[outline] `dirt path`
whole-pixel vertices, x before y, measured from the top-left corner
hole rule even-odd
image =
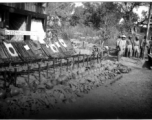
[[[46,113],[35,116],[38,118],[57,118],[55,119],[62,118],[89,118],[91,119],[96,118],[96,119],[100,118],[104,119],[105,118],[115,118],[113,119],[120,118],[139,118],[143,119],[144,118],[152,118],[152,71],[150,70],[137,68],[133,68],[131,72],[129,74],[125,74],[124,73],[123,78],[111,85],[103,86],[98,87],[100,88],[96,88],[87,94],[82,98],[78,98],[74,103],[65,104],[61,104],[59,109],[56,109],[48,112],[44,111]]]

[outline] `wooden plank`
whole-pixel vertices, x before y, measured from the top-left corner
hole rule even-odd
[[[46,33],[47,23],[47,16],[44,20],[43,27],[44,25],[44,30]]]
[[[17,8],[7,6],[2,4],[0,4],[0,10],[9,11],[9,12],[16,13],[24,15],[30,15],[34,17],[41,18],[45,18],[48,16],[46,14],[42,14],[30,11],[19,9],[21,10],[15,9]],[[12,10],[10,11],[10,8],[12,8]]]
[[[26,26],[27,24],[26,29],[28,31],[30,31],[31,27],[31,20],[32,16],[30,15],[28,16],[27,17],[27,22]],[[25,36],[25,40],[31,39],[30,38],[30,36]]]
[[[0,31],[4,33],[4,35],[36,35],[37,36],[42,34],[42,35],[46,34],[42,32],[43,33],[39,32],[28,31],[24,31],[12,30],[11,30],[2,30]]]

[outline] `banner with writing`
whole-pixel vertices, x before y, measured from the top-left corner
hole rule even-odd
[[[5,35],[36,35],[34,36],[44,35],[46,33],[36,32],[31,31],[33,32],[29,31],[25,31],[11,30],[2,30],[1,28],[1,33],[3,33]]]

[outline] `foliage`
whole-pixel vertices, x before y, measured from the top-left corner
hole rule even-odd
[[[118,12],[117,7],[117,5],[112,2],[105,2],[98,4],[84,3],[84,5],[86,8],[84,12],[85,16],[85,24],[89,26],[90,24],[88,23],[91,23],[95,29],[96,27],[97,29],[101,27],[103,28],[107,26],[113,26],[117,24],[119,19],[120,19],[121,16],[120,15]]]
[[[135,24],[136,21],[137,23],[138,19],[139,19],[137,14],[133,12],[133,9],[140,6],[141,4],[141,2],[118,2],[116,3],[119,9],[118,9],[121,13],[124,20],[124,24],[119,27],[124,31],[131,33],[133,33],[133,29]]]
[[[75,32],[79,32],[84,34],[86,36],[93,36],[97,35],[104,41],[113,39],[115,32],[111,30],[113,30],[117,31],[115,36],[117,36],[120,32],[122,33],[133,34],[134,30],[134,27],[139,24],[135,24],[138,20],[138,15],[132,11],[134,8],[138,8],[141,5],[148,5],[148,3],[134,2],[82,2],[83,6],[78,7],[74,7],[74,4],[70,2],[68,3],[64,3],[60,2],[62,3],[49,3],[48,8],[48,14],[57,16],[61,19],[62,23],[62,31],[65,31],[68,35],[69,33],[70,38],[73,37]],[[119,22],[122,17],[124,21],[123,24],[119,24]],[[147,18],[146,14],[147,13],[143,11],[144,18]]]
[[[78,8],[75,8],[74,14],[71,16],[70,23],[72,26],[76,26],[78,24],[83,24],[84,22],[84,17],[83,19],[84,15],[83,16],[84,12],[84,8],[80,7],[76,7]]]
[[[71,11],[73,10],[74,6],[71,2],[50,2],[52,3],[48,3],[47,10],[47,14],[52,17],[55,18],[61,19],[60,20],[62,24],[62,28],[66,26],[68,26],[69,22],[68,23],[70,16],[71,18]],[[54,29],[59,26],[55,24],[53,24],[53,28],[51,29]]]
[[[53,16],[57,16],[62,19],[66,19],[71,15],[71,11],[72,11],[74,6],[73,6],[71,2],[50,2],[52,3],[48,3],[47,10],[48,15]]]
[[[93,37],[97,35],[97,31],[92,28],[87,26],[81,25],[80,26],[79,24],[75,26],[71,26],[67,28],[63,29],[63,30],[69,37],[70,38],[74,38],[85,37],[83,36],[88,37],[90,37],[88,36]]]

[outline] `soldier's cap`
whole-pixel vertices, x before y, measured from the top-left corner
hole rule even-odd
[[[120,36],[123,38],[126,38],[126,36],[124,35]]]

